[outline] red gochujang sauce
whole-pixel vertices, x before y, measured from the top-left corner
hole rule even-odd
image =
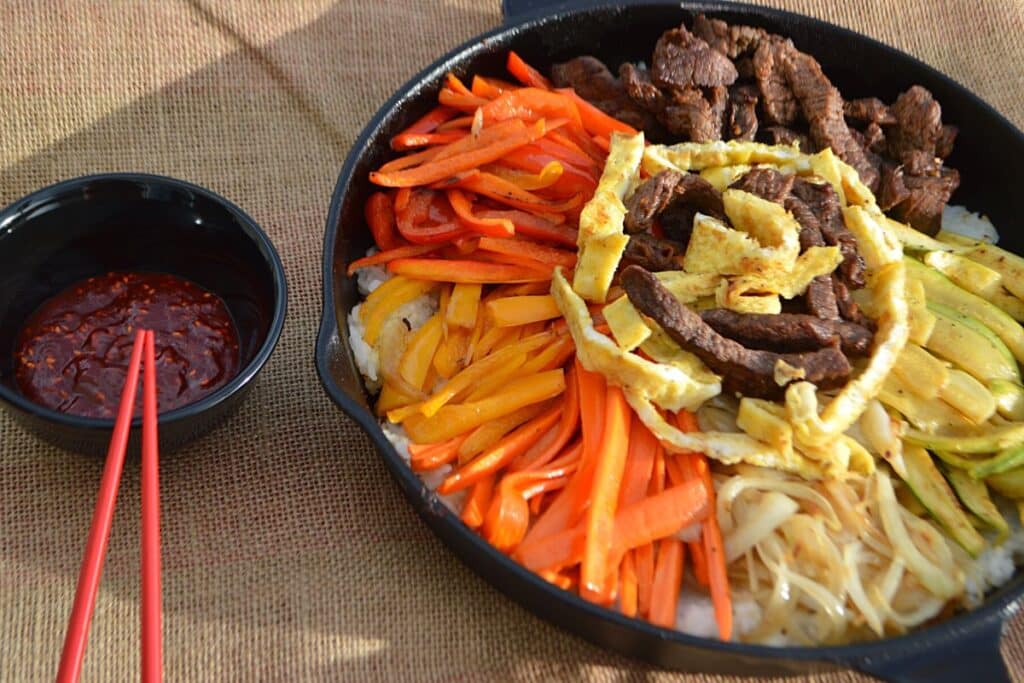
[[[159,412],[163,412],[197,401],[227,383],[239,370],[239,337],[226,305],[220,298],[188,280],[173,275],[157,273],[113,272],[79,281],[48,300],[31,315],[20,332],[15,353],[15,377],[20,390],[32,401],[60,412],[94,418],[115,418],[137,328],[154,330]],[[141,390],[136,404],[136,414],[141,414]]]

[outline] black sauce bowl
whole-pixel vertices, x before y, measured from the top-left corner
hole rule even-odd
[[[14,376],[14,353],[18,335],[27,317],[44,301],[78,280],[111,271],[144,271],[170,273],[190,280],[223,298],[239,332],[239,371],[228,383],[198,401],[159,415],[161,449],[169,452],[208,431],[232,413],[241,404],[276,345],[284,323],[287,299],[285,274],[279,256],[266,234],[248,215],[222,197],[190,183],[161,176],[124,173],[80,177],[49,186],[19,200],[0,211],[0,403],[24,428],[46,441],[66,449],[93,455],[106,452],[114,420],[79,417],[51,410],[31,401],[19,391]],[[137,443],[140,420],[133,421],[132,440]]]

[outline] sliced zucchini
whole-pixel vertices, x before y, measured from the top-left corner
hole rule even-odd
[[[961,469],[943,466],[942,470],[964,507],[973,514],[987,526],[997,530],[997,544],[1001,543],[1009,536],[1009,526],[1006,520],[1001,514],[990,497],[987,486],[982,482],[973,478]]]
[[[905,481],[930,514],[941,524],[955,541],[959,544],[972,556],[980,555],[986,544],[984,538],[972,525],[949,485],[937,468],[928,452],[922,448],[907,444],[904,449],[904,459],[906,466],[906,476]]]

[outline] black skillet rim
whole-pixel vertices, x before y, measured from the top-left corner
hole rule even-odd
[[[195,194],[223,207],[237,221],[245,236],[252,241],[271,270],[273,282],[273,313],[266,337],[251,361],[223,386],[212,393],[196,401],[159,415],[159,424],[169,424],[187,420],[225,402],[252,381],[270,358],[282,334],[287,312],[287,282],[284,267],[279,255],[270,238],[254,219],[235,204],[213,191],[184,180],[156,174],[129,172],[84,175],[64,180],[44,187],[16,200],[0,210],[0,233],[12,221],[31,208],[61,195],[92,184],[114,182],[160,185]],[[35,403],[18,392],[0,384],[0,398],[27,413],[70,428],[109,432],[114,427],[114,420],[84,417],[60,412]],[[141,418],[136,417],[131,423],[133,428],[141,427]]]
[[[934,76],[951,84],[974,107],[986,109],[1012,127],[1005,117],[960,84],[917,59],[869,37],[819,19],[779,9],[716,1],[678,2],[628,0],[613,3],[587,2],[562,4],[548,8],[533,9],[471,39],[444,54],[403,84],[376,112],[351,147],[335,185],[326,225],[322,271],[324,304],[316,348],[316,366],[327,395],[364,430],[373,443],[410,502],[430,527],[439,524],[481,553],[500,563],[528,588],[594,618],[610,622],[654,641],[666,641],[727,656],[731,654],[770,660],[787,660],[805,663],[839,663],[881,672],[887,662],[895,663],[938,652],[939,648],[965,644],[970,639],[999,634],[1004,623],[1017,609],[1024,594],[1024,584],[992,593],[980,607],[954,616],[938,624],[893,637],[845,645],[816,647],[789,646],[781,647],[720,641],[653,626],[596,605],[555,587],[511,560],[470,530],[425,487],[386,438],[375,417],[344,392],[331,377],[328,356],[333,338],[340,334],[332,277],[340,208],[355,167],[371,137],[392,109],[403,104],[405,97],[421,83],[445,71],[448,65],[478,50],[487,50],[489,41],[509,33],[520,32],[584,11],[647,5],[661,5],[711,13],[724,10],[779,19],[795,18],[816,23],[839,38],[865,41],[903,61],[911,61]],[[494,582],[467,557],[457,552],[456,556],[490,583]],[[508,12],[508,0],[502,6]]]

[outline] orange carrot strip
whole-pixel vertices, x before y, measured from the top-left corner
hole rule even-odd
[[[700,586],[709,587],[709,575],[707,559],[702,540],[687,542],[687,547],[693,559],[693,564],[694,576]]]
[[[393,150],[400,151],[436,145],[442,145],[451,143],[460,140],[468,134],[464,131],[450,131],[430,133],[402,133],[395,136],[390,140],[390,145]]]
[[[606,153],[610,152],[610,140],[608,137],[600,136],[596,136],[594,139],[595,144]]]
[[[660,543],[657,562],[655,570],[650,609],[648,619],[653,624],[667,628],[672,628],[675,624],[678,599],[681,585],[684,556],[683,544],[676,539],[666,539]]]
[[[517,428],[497,444],[445,479],[437,489],[439,493],[447,495],[473,484],[480,479],[497,471],[506,465],[532,445],[540,436],[556,422],[560,416],[561,409],[558,405]]]
[[[621,613],[629,617],[637,616],[638,598],[638,582],[635,561],[635,555],[632,551],[624,555],[620,575],[619,605]]]
[[[577,257],[576,253],[558,249],[521,239],[503,239],[491,237],[482,237],[477,245],[480,249],[497,253],[523,256],[538,261],[571,268],[575,266]]]
[[[616,566],[627,551],[672,535],[684,527],[703,519],[708,514],[708,499],[703,486],[698,482],[690,482],[666,490],[620,510],[615,514],[611,550],[612,561]],[[516,559],[524,566],[534,571],[541,569],[559,569],[579,563],[583,556],[586,533],[585,521],[571,528],[560,531],[531,544],[523,542],[515,552]]]
[[[536,469],[544,466],[562,450],[576,431],[579,424],[580,412],[580,404],[578,390],[578,367],[574,364],[566,374],[566,389],[559,430],[556,437],[547,448],[528,461],[524,459],[518,459],[511,464],[510,471]]]
[[[378,172],[370,172],[370,181],[376,184],[391,187],[413,186],[433,183],[442,180],[460,172],[469,170],[498,160],[507,152],[537,140],[545,134],[545,125],[543,120],[529,127],[523,125],[519,130],[511,132],[506,138],[442,159],[433,159],[415,168],[386,173]]]
[[[495,476],[487,476],[478,481],[472,488],[461,513],[461,519],[469,527],[475,529],[480,527],[484,522],[485,516],[490,504],[495,480]]]
[[[603,434],[586,516],[586,539],[581,567],[581,596],[591,601],[606,604],[610,602],[613,586],[608,577],[609,563],[615,515],[629,443],[631,411],[620,387],[610,386],[606,396]]]
[[[525,534],[530,518],[529,505],[520,492],[511,487],[499,484],[497,493],[492,498],[482,528],[482,536],[496,548],[502,552],[508,552],[515,548]]]
[[[504,89],[489,80],[478,75],[474,75],[471,84],[470,90],[473,95],[491,100],[495,99],[502,93]]]
[[[375,192],[367,199],[364,209],[364,215],[375,243],[379,249],[385,251],[401,246],[406,243],[397,232],[395,214],[391,197],[383,192]]]
[[[383,164],[377,171],[385,173],[402,170],[417,166],[432,160],[441,160],[476,149],[502,139],[513,132],[523,130],[524,124],[520,121],[511,120],[497,123],[483,130],[477,136],[465,135],[458,140],[443,146],[429,148],[421,151],[403,156]],[[401,211],[404,207],[396,196],[395,211]]]
[[[638,547],[634,551],[637,576],[637,606],[639,614],[646,617],[649,612],[653,582],[655,563],[654,545],[650,543]]]
[[[408,258],[397,258],[388,262],[388,272],[404,275],[410,278],[443,282],[468,283],[526,282],[550,280],[550,270],[538,269],[527,266],[468,260],[451,260]]]
[[[620,506],[632,504],[640,500],[646,495],[652,474],[656,453],[660,445],[657,439],[638,417],[634,413],[630,430],[630,439],[619,503]]]
[[[453,73],[449,72],[446,76],[445,83],[448,88],[457,93],[463,95],[469,95],[473,94],[469,88]]]
[[[609,138],[613,132],[617,132],[634,135],[638,132],[634,128],[610,116],[575,93],[572,88],[555,90],[576,102],[584,128],[591,136]]]
[[[518,210],[498,211],[488,211],[480,211],[481,216],[487,218],[506,218],[512,221],[518,236],[547,241],[575,248],[577,243],[578,231],[574,228],[566,225],[554,223],[530,213]]]
[[[464,226],[477,233],[494,237],[511,237],[515,232],[514,224],[510,220],[502,218],[486,218],[474,214],[472,202],[463,191],[454,188],[447,190],[446,194],[454,212]]]
[[[400,246],[360,258],[350,263],[347,269],[347,273],[350,277],[359,269],[375,265],[385,264],[395,260],[421,256],[437,250],[444,245],[436,242],[435,244],[421,244]]]
[[[573,579],[568,575],[557,572],[539,572],[539,575],[547,581],[565,590],[571,590],[574,584]]]
[[[509,72],[518,80],[523,84],[527,86],[548,90],[552,88],[551,82],[537,70],[524,61],[516,52],[510,50],[507,58],[506,67]]]
[[[532,142],[536,147],[543,152],[560,161],[576,168],[588,171],[595,175],[600,175],[600,166],[592,159],[581,151],[572,149],[553,140],[549,137],[545,137]]]

